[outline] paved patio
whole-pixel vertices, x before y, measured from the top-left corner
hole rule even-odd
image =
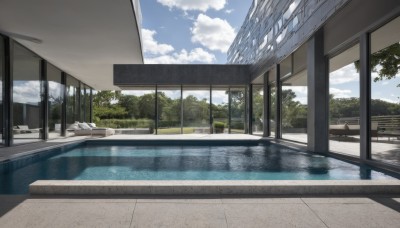
[[[308,227],[399,227],[400,221],[400,196],[375,196],[330,198],[324,197],[296,197],[292,198],[284,197],[260,197],[256,198],[248,197],[233,198],[215,197],[156,197],[149,198],[143,197],[139,198],[131,197],[120,198],[116,197],[106,198],[97,197],[73,198],[60,197],[56,198],[35,198],[24,196],[0,196],[0,227],[102,227]]]

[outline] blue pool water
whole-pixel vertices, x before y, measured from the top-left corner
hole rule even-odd
[[[27,193],[29,184],[37,180],[348,180],[371,179],[396,179],[390,175],[374,170],[370,167],[356,165],[332,158],[298,151],[277,145],[262,145],[228,146],[224,145],[206,146],[154,146],[110,145],[96,145],[96,143],[83,143],[71,148],[63,148],[45,152],[40,155],[33,156],[2,164],[0,164],[0,194],[12,194]]]

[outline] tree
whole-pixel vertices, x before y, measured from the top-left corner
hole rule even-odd
[[[372,54],[370,58],[371,70],[373,72],[377,72],[378,76],[374,78],[374,82],[375,82],[387,79],[387,80],[394,79],[398,74],[400,70],[400,43],[395,43],[383,49]],[[354,63],[357,70],[359,71],[360,66],[360,62],[357,61]],[[396,86],[400,87],[400,84]]]

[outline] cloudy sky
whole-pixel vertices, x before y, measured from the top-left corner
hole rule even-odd
[[[142,21],[142,38],[145,63],[179,64],[194,63],[205,63],[222,64],[226,63],[226,53],[230,45],[238,32],[251,5],[252,0],[146,0],[141,1]]]

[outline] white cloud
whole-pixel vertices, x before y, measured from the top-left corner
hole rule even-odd
[[[330,84],[334,85],[348,83],[348,82],[352,82],[359,81],[359,74],[356,69],[353,63],[339,69],[335,71],[330,73],[329,80],[330,78]]]
[[[193,62],[200,63],[210,63],[215,62],[216,58],[214,54],[208,52],[201,48],[195,48],[189,52],[184,49],[182,50],[178,53],[176,52],[169,55],[163,55],[156,57],[149,58],[145,58],[145,63],[148,64],[180,64],[195,63]]]
[[[191,29],[192,35],[191,41],[195,43],[199,43],[204,46],[211,50],[215,51],[217,50],[223,52],[221,53],[226,53],[229,47],[233,41],[236,35],[234,28],[225,20],[218,18],[211,18],[203,14],[199,14]]]
[[[329,93],[334,95],[334,98],[349,98],[352,96],[350,96],[352,92],[351,90],[334,88],[330,88],[329,91]]]
[[[220,10],[224,8],[227,1],[225,0],[157,0],[159,3],[170,8],[170,9],[175,8],[177,8],[185,11],[192,10],[196,10],[200,11],[205,12],[209,9]]]
[[[40,90],[40,82],[38,81],[16,81],[14,82],[13,93],[13,99],[15,103],[24,103],[37,104],[41,101]]]
[[[226,9],[225,12],[226,14],[230,14],[235,10],[233,9]]]
[[[171,52],[174,50],[173,46],[172,46],[168,44],[161,44],[153,38],[156,33],[157,32],[153,30],[143,29],[142,30],[143,48],[145,53],[155,54],[159,54],[163,55]]]

